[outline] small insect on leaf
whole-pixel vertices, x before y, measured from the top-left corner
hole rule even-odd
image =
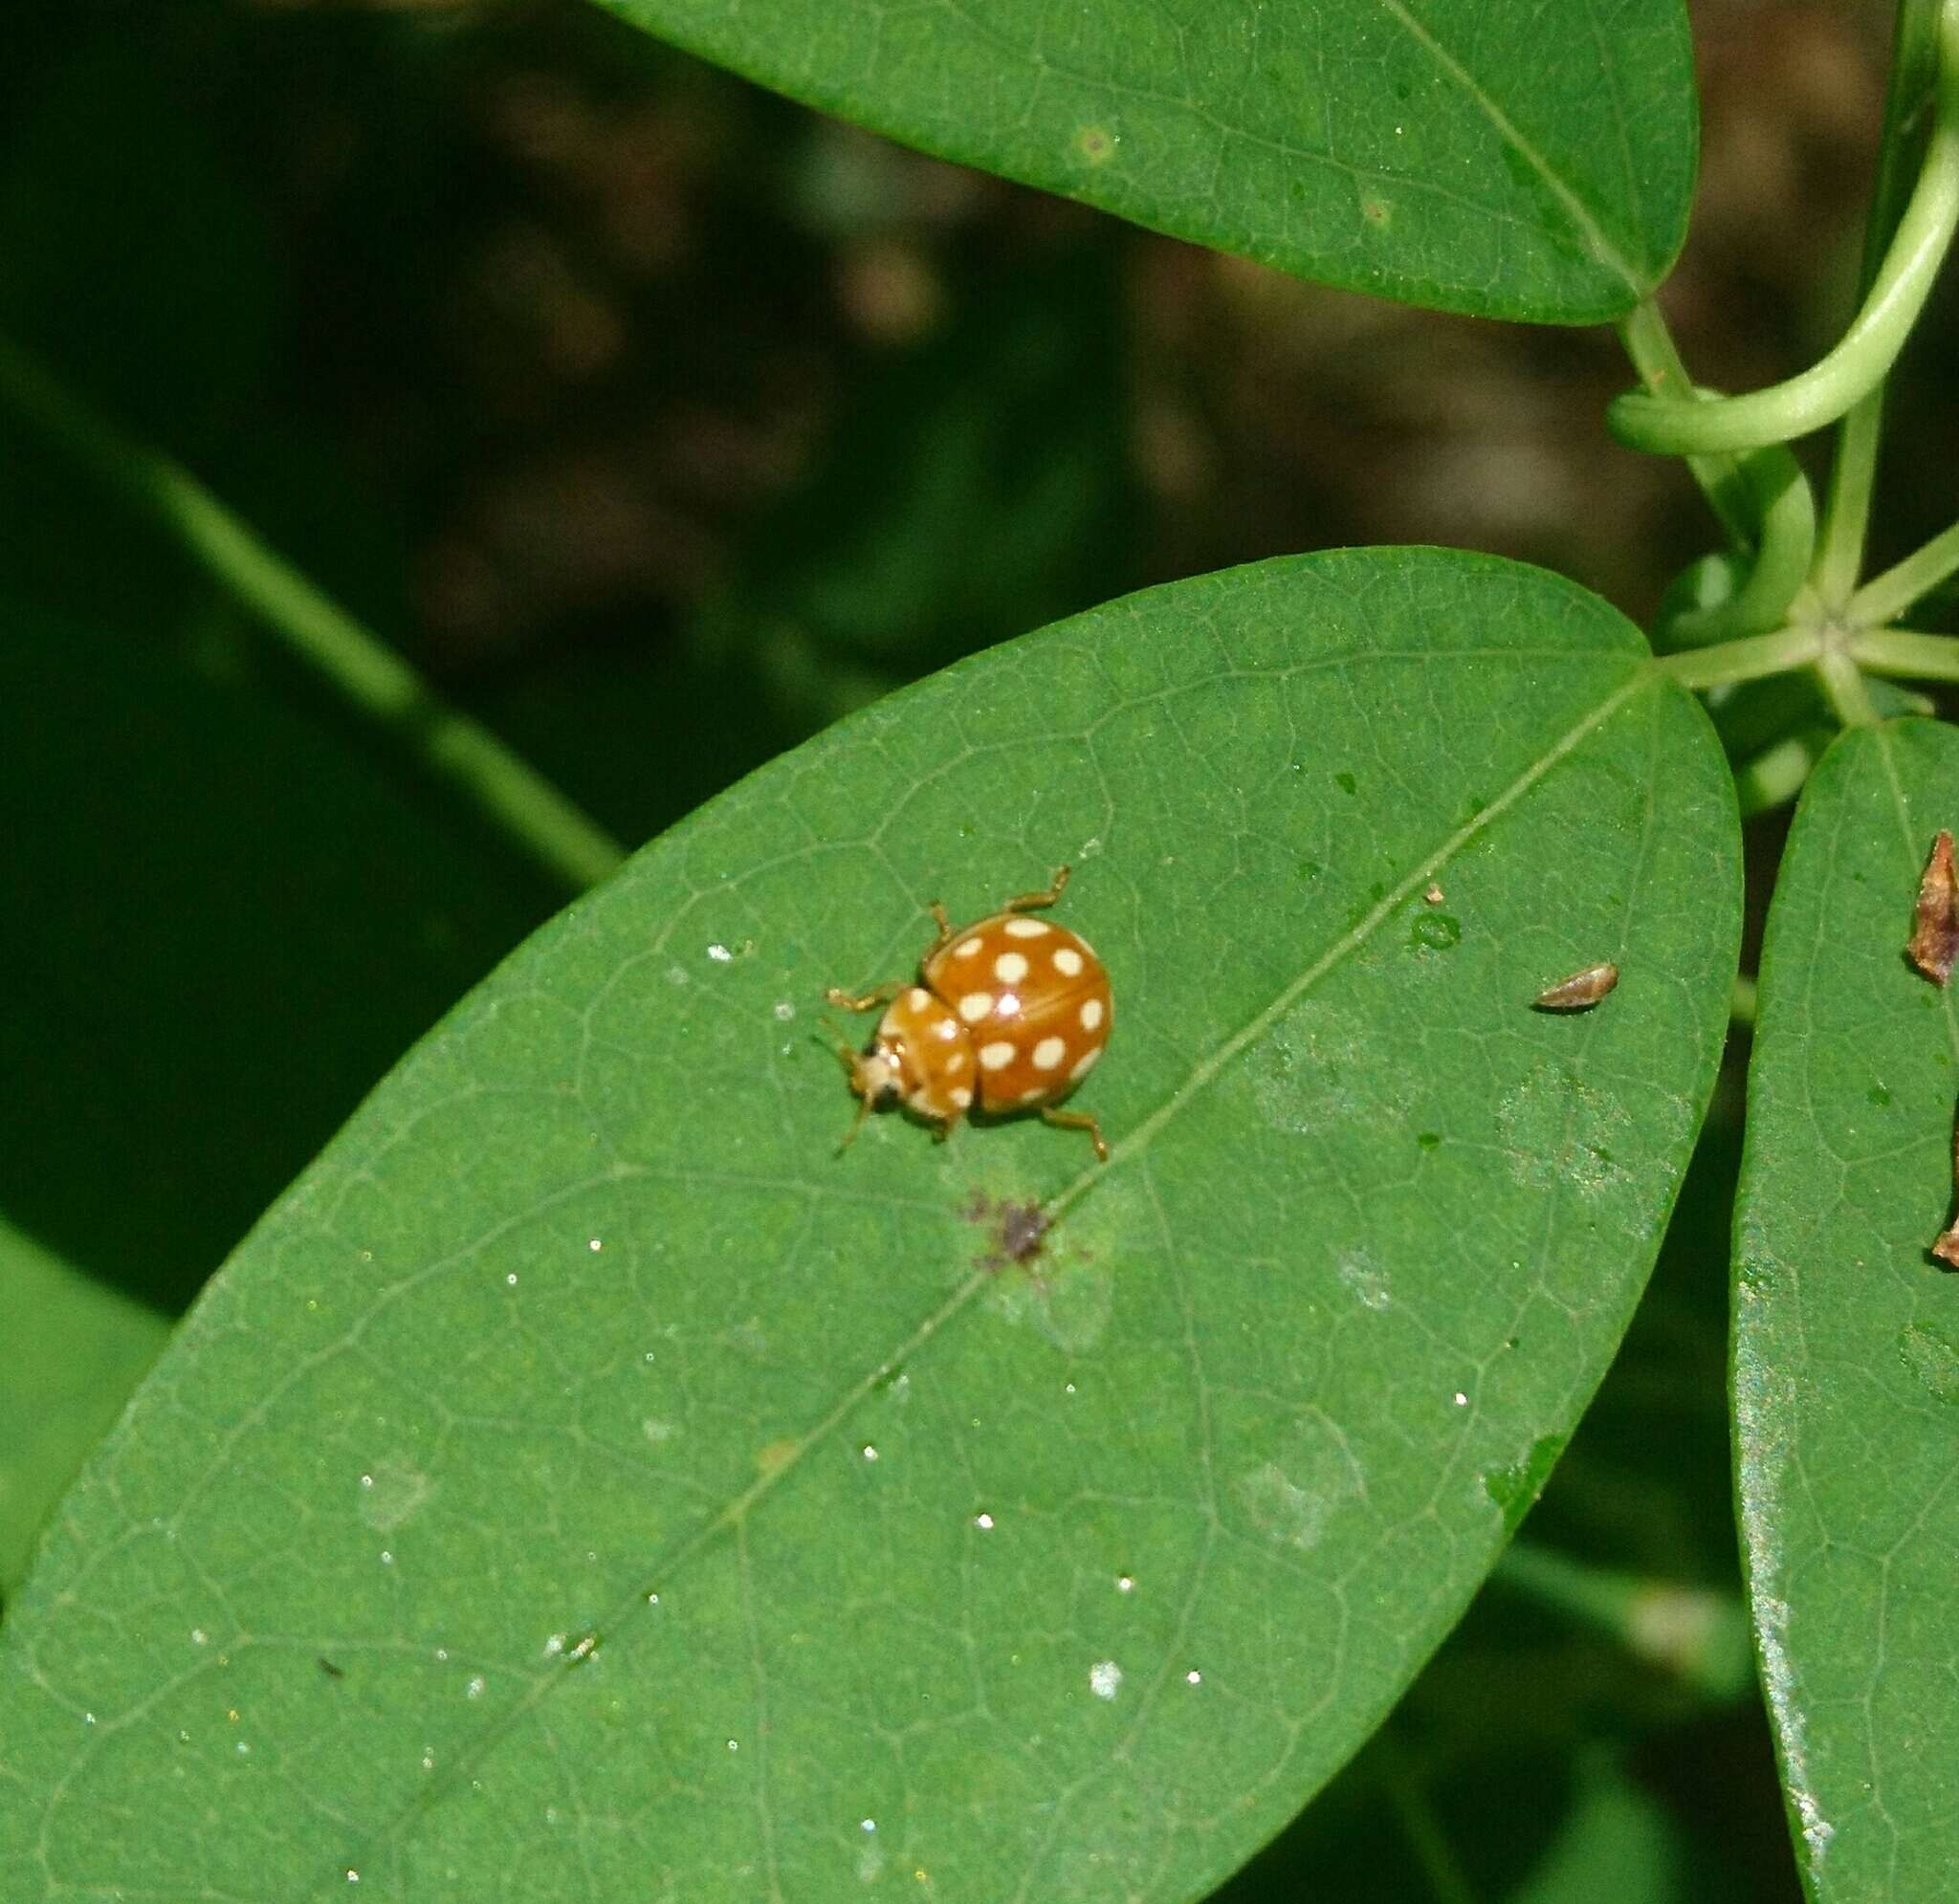
[[[1930,1255],[1949,1267],[1959,1269],[1959,1213],[1930,1246]],[[1959,1203],[1959,1113],[1955,1113],[1953,1155],[1953,1171],[1955,1193],[1955,1203]],[[1941,838],[1947,842],[1949,855],[1949,835],[1941,834]]]
[[[1959,948],[1959,879],[1955,879],[1953,838],[1949,830],[1940,829],[1923,873],[1916,905],[1916,926],[1907,947],[1907,955],[1917,970],[1941,987],[1948,983]]]
[[[1586,968],[1548,987],[1532,1001],[1533,1009],[1555,1013],[1575,1013],[1592,1009],[1617,986],[1619,976],[1618,967],[1611,962],[1603,962]]]

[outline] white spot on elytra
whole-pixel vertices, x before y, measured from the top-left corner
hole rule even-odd
[[[1101,999],[1091,998],[1083,1002],[1078,1015],[1081,1027],[1089,1032],[1098,1028],[1103,1021],[1104,1008]]]
[[[953,955],[961,958],[973,957],[981,950],[982,939],[976,935],[966,939],[954,948]]]
[[[1066,1054],[1067,1048],[1065,1040],[1058,1037],[1049,1037],[1039,1041],[1033,1050],[1032,1061],[1037,1070],[1051,1071],[1059,1067]]]
[[[992,1013],[995,1001],[991,994],[980,992],[973,992],[962,996],[957,1007],[960,1018],[970,1024],[978,1023]]]
[[[1079,1080],[1093,1066],[1100,1055],[1100,1046],[1087,1051],[1081,1056],[1070,1069],[1068,1075],[1071,1080]]]
[[[913,1012],[923,1012],[931,1002],[930,996],[923,988],[913,987],[907,994],[906,1002]]]
[[[1057,948],[1053,955],[1054,966],[1067,976],[1078,976],[1084,968],[1084,960],[1081,952],[1071,946],[1064,945]]]
[[[954,1086],[949,1094],[955,1105],[963,1110],[971,1105],[973,1099],[972,1089],[962,1086]]]
[[[1019,938],[1031,938],[1047,934],[1052,929],[1046,922],[1029,917],[1016,917],[1005,922],[1004,930],[1007,935]]]
[[[967,1055],[962,1049],[952,1053],[945,1061],[948,1073],[956,1074],[965,1069],[967,1064]]]
[[[1017,952],[1008,952],[999,955],[994,962],[994,974],[1004,984],[1017,984],[1026,977],[1029,968],[1027,958]]]
[[[1103,1660],[1091,1666],[1090,1674],[1090,1688],[1097,1697],[1112,1701],[1117,1695],[1124,1675],[1119,1666],[1113,1660]]]
[[[1015,1055],[1015,1047],[1009,1040],[996,1040],[980,1047],[979,1061],[983,1070],[996,1071],[1010,1063]]]
[[[1036,1084],[1021,1092],[1017,1101],[1024,1104],[1032,1103],[1048,1095],[1050,1087],[1044,1084]]]

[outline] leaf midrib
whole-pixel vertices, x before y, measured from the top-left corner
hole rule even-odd
[[[1584,714],[1482,810],[1417,862],[1365,915],[1239,1029],[1198,1062],[1159,1106],[1112,1147],[1109,1163],[1088,1167],[1044,1206],[1052,1223],[1125,1163],[1143,1154],[1159,1132],[1325,975],[1359,950],[1407,899],[1513,807],[1643,689],[1666,682],[1653,663],[1629,654],[1629,677]],[[670,1557],[642,1575],[640,1581],[591,1631],[601,1640],[714,1543],[745,1525],[749,1514],[897,1368],[912,1363],[932,1340],[998,1279],[992,1267],[977,1267],[913,1329],[851,1386],[813,1426],[793,1439],[791,1452],[748,1485],[721,1511],[681,1541]],[[394,1842],[413,1820],[445,1800],[480,1762],[583,1662],[566,1656],[543,1673],[483,1730],[365,1842],[371,1850]],[[335,1877],[314,1887],[339,1894],[343,1881]],[[1573,660],[1595,661],[1598,656],[1564,651]],[[1346,659],[1379,659],[1364,652]]]

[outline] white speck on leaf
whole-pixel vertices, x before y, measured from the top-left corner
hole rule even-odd
[[[1095,1696],[1105,1700],[1112,1700],[1117,1695],[1124,1675],[1119,1666],[1113,1660],[1103,1660],[1091,1666],[1090,1674],[1090,1685]]]

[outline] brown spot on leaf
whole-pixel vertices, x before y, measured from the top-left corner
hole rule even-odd
[[[1038,1202],[994,1198],[978,1190],[964,1214],[969,1221],[988,1226],[992,1246],[980,1258],[981,1265],[1002,1269],[1009,1263],[1028,1264],[1041,1254],[1043,1240],[1052,1221]]]
[[[1954,1218],[1930,1246],[1930,1256],[1951,1268],[1959,1269],[1959,1211],[1955,1211]],[[1955,1190],[1955,1203],[1959,1203],[1959,1113],[1955,1113],[1953,1155],[1953,1171]],[[1948,867],[1949,862],[1950,836],[1942,832],[1941,839],[1947,843]]]
[[[1905,951],[1917,970],[1942,987],[1948,983],[1959,948],[1959,880],[1955,880],[1953,838],[1949,830],[1940,829],[1923,873],[1916,905],[1916,927]]]

